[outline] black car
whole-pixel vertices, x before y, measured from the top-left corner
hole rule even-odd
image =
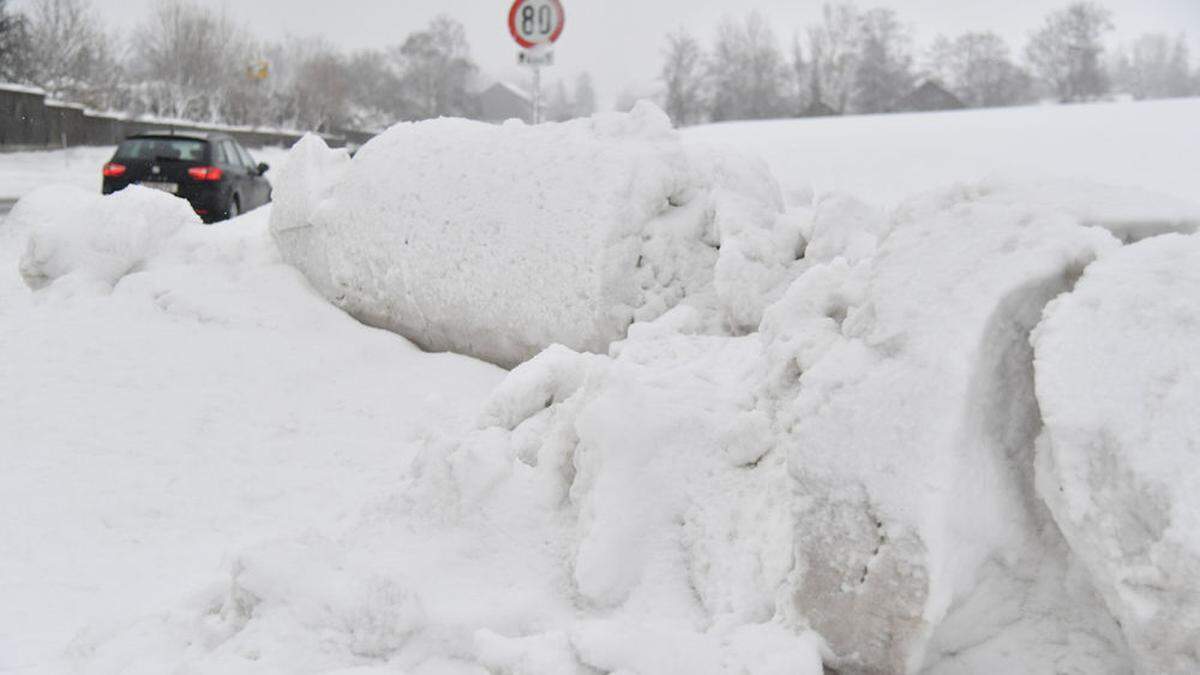
[[[103,194],[110,194],[133,184],[164,191],[186,199],[205,222],[211,223],[236,216],[268,203],[271,198],[271,186],[264,176],[269,167],[265,164],[256,164],[250,154],[232,137],[223,134],[166,131],[134,135],[122,142],[110,162],[103,167]]]

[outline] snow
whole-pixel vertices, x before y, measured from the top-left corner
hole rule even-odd
[[[365,322],[397,331],[427,349],[468,354],[511,368],[553,344],[601,353],[634,322],[653,319],[679,304],[716,306],[711,322],[738,331],[751,330],[794,257],[799,233],[781,218],[782,197],[762,163],[714,148],[686,148],[663,113],[647,103],[627,115],[612,114],[534,128],[515,120],[502,126],[448,119],[398,125],[365,145],[351,163],[342,153],[326,151],[317,138],[306,138],[277,183],[278,208],[271,223],[287,260],[296,263],[326,296]]]
[[[267,210],[218,226],[183,225],[168,239],[129,237],[129,224],[113,218],[76,245],[81,249],[59,260],[77,264],[33,295],[16,272],[29,230],[68,216],[50,203],[70,206],[83,197],[68,188],[33,194],[0,223],[0,378],[11,386],[0,387],[0,502],[0,577],[4,602],[0,617],[0,668],[62,673],[67,644],[77,656],[138,618],[195,593],[238,552],[268,538],[305,537],[354,512],[403,472],[433,419],[442,430],[471,420],[482,397],[503,376],[500,370],[463,357],[425,355],[397,336],[363,328],[312,293],[295,271],[281,262],[267,231]],[[75,283],[106,252],[145,243],[133,257],[143,262],[108,284]],[[112,215],[153,199],[157,209],[176,210],[164,194],[95,198]],[[151,663],[150,652],[136,661]]]
[[[1197,288],[1193,183],[1200,155],[1178,151],[1195,139],[1187,101],[887,118],[776,122],[669,131],[652,109],[558,126],[482,128],[452,120],[398,127],[351,159],[307,138],[278,170],[275,206],[214,227],[194,224],[160,193],[99,198],[61,187],[31,193],[0,226],[0,379],[0,459],[0,667],[47,673],[349,673],[578,675],[899,673],[964,674],[1190,672],[1197,667],[1195,442]],[[404,338],[353,321],[380,302],[412,304],[372,322],[403,330],[414,309],[442,319],[441,333],[498,362],[521,362],[509,373],[469,357],[422,352]],[[543,153],[560,146],[577,162],[542,175],[511,172],[491,151],[519,143]],[[599,292],[637,276],[636,251],[661,271],[622,306]],[[1101,167],[1086,129],[1122,128]],[[725,148],[723,142],[767,155],[775,170]],[[1061,171],[1061,179],[1001,170],[1033,166]],[[821,133],[836,138],[843,152],[820,154]],[[401,233],[422,241],[421,256],[403,251]],[[626,310],[614,324],[588,309]],[[516,315],[489,312],[490,292]]]
[[[1200,484],[1200,417],[1200,357],[1194,347],[1200,324],[1200,237],[1169,235],[1142,242],[1109,255],[1089,267],[1073,293],[1054,302],[1036,333],[1038,395],[1046,425],[1038,447],[1038,484],[1064,535],[1086,566],[1138,658],[1141,673],[1192,673],[1200,669],[1200,540],[1200,500],[1195,487]]]
[[[892,207],[912,195],[956,183],[974,183],[986,180],[1019,181],[1036,184],[1046,180],[1084,181],[1127,188],[1147,189],[1195,203],[1200,170],[1192,159],[1200,155],[1200,137],[1192,126],[1200,113],[1200,97],[1129,104],[1088,104],[778,121],[722,123],[685,130],[688,139],[728,142],[765,159],[794,201],[807,204],[807,193],[845,191],[882,207]]]
[[[115,147],[78,147],[63,150],[7,153],[0,155],[0,199],[16,199],[40,187],[53,184],[69,185],[100,193],[102,179],[101,168],[113,155]]]

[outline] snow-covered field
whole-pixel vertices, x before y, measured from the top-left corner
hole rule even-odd
[[[0,224],[0,672],[620,675],[884,673],[1188,673],[1200,671],[1200,538],[1195,534],[1200,315],[1196,225],[1200,225],[1200,99],[1175,102],[721,125],[671,133],[652,108],[534,131],[443,122],[397,128],[350,159],[310,141],[275,175],[277,205],[210,228],[169,196],[136,189],[105,199],[95,195],[100,150],[0,157],[0,193],[27,197]],[[399,335],[362,325],[337,307],[430,346],[446,346],[508,364],[545,349],[511,373],[466,356],[425,353]],[[508,153],[545,153],[550,171],[539,177]],[[68,185],[34,191],[46,175]]]

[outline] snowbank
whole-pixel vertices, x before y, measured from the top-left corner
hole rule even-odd
[[[684,306],[641,324],[604,356],[553,346],[511,372],[483,405],[475,432],[431,438],[390,498],[378,501],[339,538],[269,543],[242,553],[221,580],[174,617],[154,617],[98,647],[92,664],[100,673],[166,644],[164,667],[229,672],[252,653],[291,673],[378,663],[415,673],[488,672],[583,675],[595,672],[815,674],[826,664],[843,673],[993,672],[999,662],[1017,673],[1054,668],[1115,675],[1129,669],[1116,626],[1076,568],[1033,488],[1033,448],[1039,422],[1028,336],[1046,305],[1098,256],[1120,246],[1114,236],[1059,213],[999,205],[961,187],[919,198],[890,217],[848,197],[828,197],[797,223],[814,255],[791,269],[797,280],[766,312],[758,333],[742,336],[704,335],[702,309]],[[281,652],[279,644],[311,646]]]
[[[1038,450],[1038,487],[1072,548],[1084,562],[1111,611],[1118,618],[1142,673],[1193,673],[1200,670],[1200,484],[1200,352],[1195,348],[1200,329],[1200,237],[1171,235],[1145,241],[1105,257],[1087,271],[1073,293],[1053,303],[1036,334],[1037,390],[1046,425]]]
[[[917,672],[927,657],[927,643],[952,608],[972,595],[994,562],[1011,569],[1020,566],[1038,526],[1032,495],[1032,447],[1038,419],[1027,338],[1047,301],[1069,288],[1073,278],[1100,253],[1117,245],[1111,236],[1051,212],[996,206],[967,189],[952,189],[908,202],[897,213],[879,250],[858,266],[838,259],[801,277],[762,322],[770,360],[772,396],[780,400],[774,423],[800,497],[796,542],[797,574],[791,589],[795,607],[826,640],[845,672]],[[860,214],[850,222],[872,221]]]
[[[23,386],[0,389],[0,428],[16,441],[0,480],[0,531],[0,577],[12,579],[14,612],[0,614],[0,660],[47,639],[14,629],[27,619],[55,638],[83,623],[59,672],[402,672],[414,675],[594,675],[598,673],[753,675],[1067,673],[1098,675],[1194,670],[1194,472],[1187,463],[1194,437],[1195,244],[1142,225],[1175,208],[1140,191],[1109,194],[1071,181],[1048,189],[995,180],[937,191],[886,214],[869,205],[878,195],[828,193],[781,217],[777,189],[754,162],[680,142],[652,109],[563,125],[491,128],[450,121],[401,126],[351,160],[307,139],[286,168],[269,235],[264,212],[218,228],[179,227],[113,263],[85,241],[39,259],[33,279],[50,286],[18,296],[0,275],[1,371]],[[434,337],[513,360],[562,335],[598,345],[551,345],[509,373],[460,356],[424,354],[394,334],[362,327],[309,288],[377,324],[411,321]],[[524,142],[558,170],[507,182],[508,152]],[[553,165],[550,139],[591,172]],[[79,277],[102,293],[74,293]]]
[[[135,186],[110,196],[103,196],[80,189],[62,186],[43,188],[28,195],[18,202],[9,217],[10,227],[30,229],[26,251],[20,262],[20,272],[29,288],[40,289],[63,277],[108,288],[160,251],[166,242],[182,228],[202,223],[186,201],[164,193]]]
[[[798,232],[780,219],[783,198],[763,164],[731,153],[685,147],[663,113],[647,103],[629,114],[605,114],[586,120],[530,127],[514,121],[502,126],[448,119],[399,125],[364,146],[352,162],[325,150],[316,138],[305,139],[278,180],[273,228],[286,258],[296,264],[322,293],[365,322],[395,330],[431,351],[452,350],[513,367],[553,343],[601,354],[635,322],[653,319],[682,303],[705,307],[713,331],[752,331],[800,246]]]

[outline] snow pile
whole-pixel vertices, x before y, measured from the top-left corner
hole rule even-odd
[[[915,672],[926,659],[927,644],[949,611],[979,588],[990,565],[1013,570],[1026,562],[1039,527],[1032,495],[1032,449],[1038,421],[1027,337],[1050,298],[1069,289],[1074,276],[1117,241],[1101,230],[1080,228],[1075,221],[1057,214],[998,206],[976,199],[973,190],[953,189],[906,203],[893,218],[891,233],[867,263],[855,265],[837,259],[804,275],[768,313],[762,325],[771,367],[771,394],[780,400],[775,422],[799,496],[794,604],[835,652],[834,665],[855,672]]]
[[[272,226],[287,260],[294,262],[321,292],[364,322],[398,331],[430,351],[453,350],[512,367],[556,342],[581,351],[603,352],[635,322],[651,320],[682,303],[704,308],[711,332],[752,331],[801,247],[798,231],[781,218],[782,197],[763,163],[727,152],[686,147],[661,111],[646,103],[628,114],[604,114],[585,120],[530,127],[515,121],[499,127],[470,121],[445,119],[397,126],[365,145],[351,163],[324,150],[318,138],[305,139],[279,177]]]
[[[1137,656],[1140,673],[1192,673],[1200,671],[1200,497],[1200,353],[1195,346],[1200,327],[1200,237],[1169,235],[1130,246],[1091,265],[1073,293],[1053,303],[1036,334],[1037,389],[1046,425],[1038,450],[1038,486],[1062,531],[1090,573]]]
[[[33,228],[66,226],[72,213],[81,220],[68,231],[105,227],[114,241],[129,241],[130,224],[120,218],[98,220],[99,213],[121,214],[128,199],[144,199],[139,218],[156,209],[168,225],[174,212],[152,195],[79,196],[89,209],[74,207],[70,191],[31,195],[17,214],[0,222],[0,406],[0,577],[5,584],[0,622],[0,671],[105,672],[103,645],[143,617],[170,607],[190,608],[186,601],[234,561],[243,560],[242,586],[263,583],[252,557],[263,540],[305,541],[359,513],[365,503],[391,491],[431,432],[470,427],[483,399],[505,373],[491,365],[456,355],[429,355],[392,333],[366,328],[316,294],[293,267],[283,263],[267,227],[269,207],[215,226],[181,227],[134,257],[140,261],[120,277],[81,235],[65,276],[32,293],[18,274],[18,261]],[[383,648],[402,627],[402,598],[356,577],[330,589],[310,615],[288,603],[296,618],[356,627],[347,647],[366,653]],[[160,664],[179,658],[186,646],[159,635],[112,669],[121,672],[170,672]],[[297,555],[270,587],[294,601],[308,585]],[[205,624],[206,606],[189,615],[186,636]],[[272,605],[268,591],[260,589],[259,615]],[[58,661],[67,645],[77,667]],[[265,648],[264,660],[280,658]]]
[[[161,667],[233,673],[252,661],[299,673],[378,664],[412,673],[510,673],[583,675],[596,672],[805,674],[822,672],[822,661],[844,673],[987,672],[1001,662],[1014,672],[1054,668],[1114,675],[1129,669],[1118,631],[1072,561],[1033,487],[1033,450],[1039,422],[1028,336],[1048,301],[1065,291],[1094,258],[1120,245],[1111,235],[1061,214],[994,204],[961,187],[914,200],[889,218],[846,196],[829,196],[816,205],[811,222],[796,218],[815,257],[793,268],[798,277],[750,336],[696,334],[707,318],[686,307],[639,326],[605,356],[554,346],[513,371],[483,405],[475,432],[431,436],[392,496],[376,502],[342,535],[285,540],[247,549],[228,565],[228,575],[174,615],[152,617],[117,638],[88,646],[93,672],[115,672],[137,654],[161,653]]]
[[[135,186],[108,197],[69,187],[49,187],[33,192],[18,202],[9,218],[13,227],[31,230],[26,251],[20,262],[21,275],[30,288],[40,289],[63,277],[111,288],[119,279],[137,268],[162,249],[164,243],[182,228],[202,222],[186,201],[160,192]]]

